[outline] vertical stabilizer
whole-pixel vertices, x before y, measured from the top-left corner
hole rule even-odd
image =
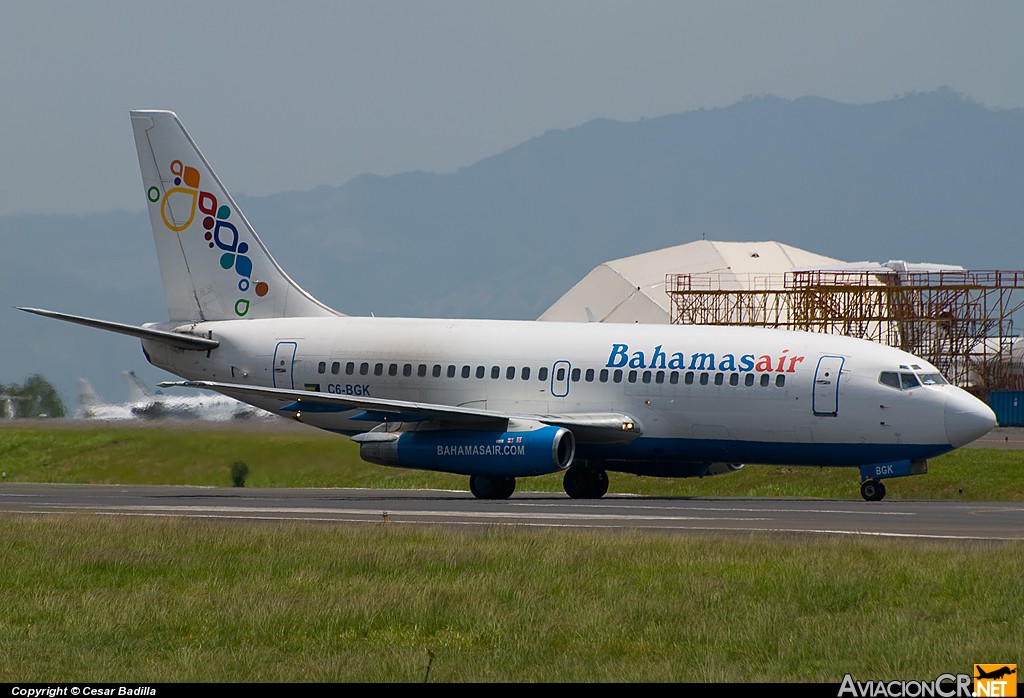
[[[127,398],[129,403],[140,403],[148,400],[150,401],[154,398],[154,394],[136,375],[133,371],[126,371],[121,374],[125,381],[127,392]]]
[[[79,389],[78,396],[78,404],[80,408],[84,409],[97,407],[101,404],[101,400],[89,382],[84,378],[78,378]]]
[[[130,112],[170,321],[204,321],[255,318],[334,316],[340,314],[317,301],[292,281],[273,259],[174,113],[169,111],[141,110]]]

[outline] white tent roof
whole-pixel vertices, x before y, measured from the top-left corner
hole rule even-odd
[[[591,319],[603,322],[670,323],[669,298],[665,288],[667,274],[718,274],[722,289],[748,289],[757,277],[784,273],[795,269],[818,268],[836,269],[843,266],[843,262],[773,241],[757,242],[725,242],[701,240],[607,262],[595,268],[542,314],[539,319],[545,321],[571,321],[586,322]]]

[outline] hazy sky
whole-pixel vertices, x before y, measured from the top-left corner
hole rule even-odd
[[[121,0],[62,2],[8,0],[0,13],[0,215],[29,212],[82,213],[144,206],[127,110],[134,108],[175,109],[233,193],[255,195],[341,183],[362,172],[388,174],[411,170],[450,171],[552,129],[571,127],[598,117],[628,120],[730,104],[748,95],[821,96],[851,103],[869,102],[946,85],[990,107],[1024,107],[1024,2],[770,2],[434,1],[312,2],[179,0],[157,3]]]

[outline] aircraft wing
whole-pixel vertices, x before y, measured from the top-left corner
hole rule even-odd
[[[362,411],[348,419],[375,422],[409,422],[438,421],[455,428],[505,427],[510,419],[528,419],[555,426],[570,428],[580,443],[630,443],[642,434],[640,423],[628,415],[616,413],[543,414],[502,412],[476,408],[358,396],[340,395],[311,391],[265,387],[210,381],[161,382],[160,387],[181,387],[211,389],[243,400],[246,395],[280,401],[280,412],[311,413]]]

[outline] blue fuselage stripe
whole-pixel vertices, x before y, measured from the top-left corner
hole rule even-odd
[[[912,460],[932,458],[953,450],[949,444],[902,444],[812,443],[738,441],[717,439],[641,438],[630,444],[617,446],[578,444],[577,458],[608,460],[713,462],[843,466],[855,467],[870,463],[900,460]]]

